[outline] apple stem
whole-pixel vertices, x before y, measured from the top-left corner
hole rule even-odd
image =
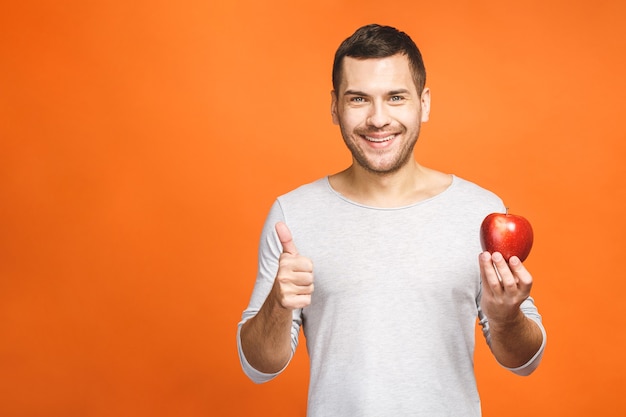
[[[508,212],[509,208],[507,207],[505,207],[505,215],[508,215]]]

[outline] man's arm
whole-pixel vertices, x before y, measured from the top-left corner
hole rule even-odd
[[[508,264],[499,252],[492,253],[484,252],[479,256],[482,283],[481,309],[487,318],[489,327],[491,350],[500,364],[508,368],[517,368],[525,364],[535,356],[542,346],[543,340],[543,332],[537,323],[526,316],[520,308],[521,304],[529,297],[532,284],[532,277],[517,257],[511,257]]]
[[[290,359],[292,354],[291,347],[291,331],[293,311],[310,305],[313,288],[313,268],[311,260],[299,255],[292,238],[290,231],[284,223],[280,222],[276,224],[276,231],[283,247],[276,278],[269,294],[258,313],[242,325],[240,333],[241,347],[246,359],[251,366],[262,373],[275,373],[283,369]]]

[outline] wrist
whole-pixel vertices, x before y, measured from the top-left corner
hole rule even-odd
[[[521,328],[525,326],[527,318],[526,317],[521,310],[518,309],[513,315],[509,316],[494,318],[492,319],[488,318],[490,328],[492,332],[500,332],[509,331]]]

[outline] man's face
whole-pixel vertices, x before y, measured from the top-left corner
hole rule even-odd
[[[344,57],[342,77],[338,91],[333,91],[331,109],[334,123],[339,125],[344,141],[353,155],[354,162],[371,172],[383,174],[397,171],[410,159],[419,134],[421,122],[427,121],[430,107],[430,94],[427,88],[419,95],[411,73],[407,56],[398,54],[390,57],[377,59],[357,59],[349,57]]]

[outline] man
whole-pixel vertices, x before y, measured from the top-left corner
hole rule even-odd
[[[545,332],[530,293],[532,277],[516,256],[507,263],[499,253],[480,252],[479,227],[486,214],[505,210],[502,201],[494,194],[460,178],[421,166],[412,156],[422,122],[429,120],[430,92],[425,86],[425,71],[420,52],[409,36],[388,26],[369,25],[359,29],[337,49],[333,68],[332,117],[352,155],[352,164],[345,170],[301,187],[277,199],[269,212],[260,242],[258,274],[252,297],[238,327],[238,349],[244,371],[257,384],[272,379],[287,366],[297,346],[300,326],[304,329],[310,361],[308,416],[429,416],[481,416],[480,405],[473,370],[474,331],[477,316],[493,355],[502,366],[521,375],[528,375],[539,365],[545,344]]]

